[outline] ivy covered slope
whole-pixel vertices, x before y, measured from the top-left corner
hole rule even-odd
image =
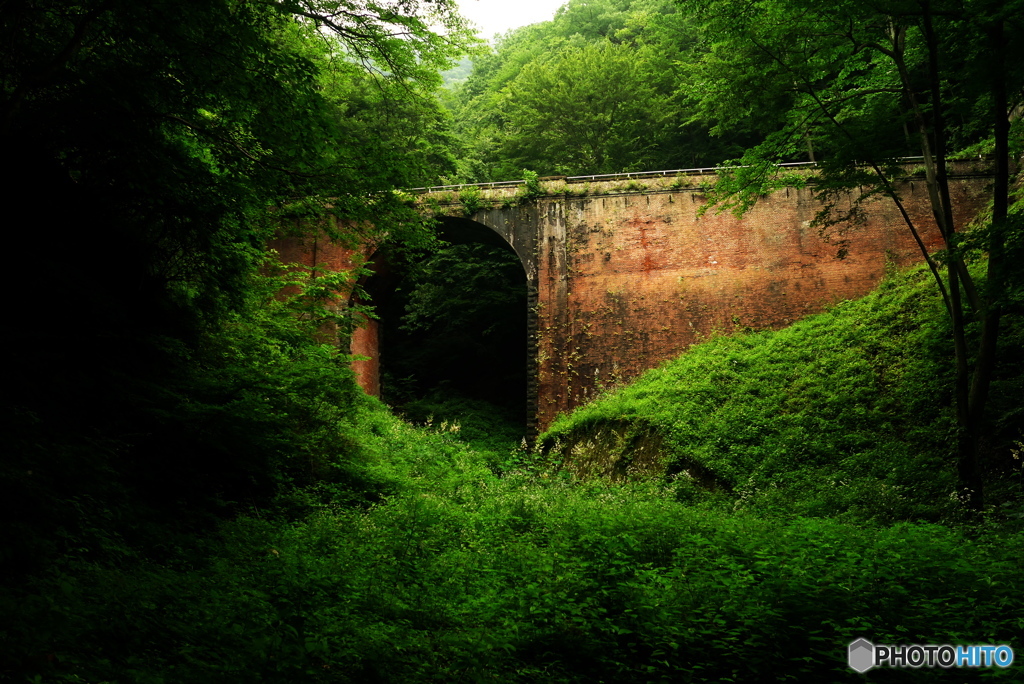
[[[571,468],[588,472],[667,472],[687,496],[719,496],[734,502],[735,507],[764,512],[775,510],[862,520],[938,519],[958,515],[954,418],[951,398],[953,371],[948,361],[949,322],[926,271],[920,270],[888,278],[877,291],[858,301],[844,302],[781,331],[715,337],[680,357],[556,421],[543,438],[548,448],[558,448]],[[1018,511],[1023,503],[1020,464],[1011,457],[1024,419],[1020,399],[1024,383],[1021,350],[1024,339],[1018,320],[1011,320],[1002,344],[1000,374],[993,387],[993,438],[987,443],[983,467],[994,501]]]

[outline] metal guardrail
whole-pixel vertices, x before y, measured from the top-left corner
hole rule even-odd
[[[508,187],[512,187],[524,184],[526,180],[514,180],[510,181],[491,182],[481,183],[473,183],[450,185],[422,187],[405,189],[404,192],[415,193],[424,193],[438,191],[452,191],[472,187],[489,188]]]
[[[724,169],[735,169],[741,167],[731,166],[714,166],[694,169],[674,169],[663,171],[632,171],[625,173],[603,173],[587,176],[554,176],[547,179],[562,180],[568,183],[613,180],[629,180],[645,178],[663,178],[667,176],[697,176],[714,175]],[[486,183],[462,183],[454,185],[431,185],[427,187],[413,187],[406,189],[407,193],[422,195],[439,191],[456,191],[470,187],[490,188],[505,187],[513,187],[524,184],[526,180],[500,180]],[[789,162],[784,164],[778,164],[778,168],[815,168],[818,162]],[[906,164],[925,161],[925,157],[899,157],[893,161]],[[966,162],[983,161],[987,157],[979,154],[977,159],[950,159],[949,162]]]
[[[705,167],[701,168],[619,173],[576,176],[556,176],[556,180],[563,180],[568,183],[574,182],[625,180],[684,175],[714,175],[722,168],[733,168],[731,167]],[[513,180],[509,181],[433,186],[408,189],[405,192],[422,193],[440,191],[453,191],[471,187],[489,188],[512,187],[525,184],[526,180]],[[780,164],[780,166],[813,166],[815,163],[805,162],[803,163]]]
[[[672,176],[716,175],[722,169],[739,168],[732,166],[727,167],[708,167],[668,170],[558,177],[558,180],[563,180],[567,183],[642,179]],[[421,194],[439,191],[456,191],[471,187],[486,189],[509,187],[514,187],[525,184],[526,180],[511,180],[506,181],[433,186],[405,189],[405,192]],[[817,166],[817,162],[778,163],[779,168],[812,168]],[[896,158],[898,162],[911,163],[924,160],[923,156]],[[949,160],[953,161],[970,161],[968,160]]]

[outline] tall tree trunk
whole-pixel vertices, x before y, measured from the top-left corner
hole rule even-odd
[[[971,469],[964,474],[974,477],[980,488],[981,476],[979,470],[980,435],[984,427],[988,394],[997,359],[997,348],[1002,312],[999,298],[1005,290],[1006,267],[1004,246],[1006,237],[1009,199],[1009,139],[1010,115],[1005,76],[1005,36],[1003,19],[996,19],[987,29],[991,49],[990,72],[992,76],[993,116],[995,167],[991,224],[988,246],[987,307],[981,312],[983,319],[977,360],[968,398],[970,421],[979,436],[972,445],[971,463],[964,466]],[[983,502],[978,500],[979,509]]]
[[[977,316],[981,317],[983,329],[998,336],[998,314],[994,317],[979,297],[964,263],[957,250],[955,239],[956,227],[949,190],[946,157],[946,135],[939,64],[939,43],[933,22],[931,2],[922,2],[924,31],[928,53],[928,75],[931,104],[931,154],[929,154],[928,138],[929,122],[917,108],[928,168],[928,183],[933,212],[949,251],[947,262],[956,373],[954,389],[957,421],[959,430],[957,444],[957,468],[961,499],[971,510],[980,511],[984,506],[983,485],[978,465],[979,447],[984,427],[987,390],[992,374],[996,337],[987,336],[992,354],[986,357],[984,348],[980,349],[972,377],[966,334],[966,320],[963,303],[963,294],[967,295]]]

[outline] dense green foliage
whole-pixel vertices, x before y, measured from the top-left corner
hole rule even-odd
[[[920,127],[933,128],[932,113],[941,111],[942,143],[952,150],[992,150],[993,80],[1004,80],[1011,101],[1018,97],[1021,68],[1019,41],[994,37],[1020,32],[1019,9],[1012,2],[908,2],[839,4],[814,0],[775,1],[569,0],[552,20],[514,30],[500,38],[491,53],[474,56],[472,73],[444,96],[457,132],[458,172],[443,177],[460,183],[518,178],[524,166],[544,174],[586,174],[718,165],[747,153],[743,161],[754,168],[744,178],[752,194],[757,191],[750,179],[766,170],[757,161],[815,161],[842,165],[850,155],[862,162],[921,154]],[[934,21],[942,96],[931,91],[925,16]],[[1005,45],[996,62],[1000,39]]]
[[[305,365],[235,341],[233,353],[283,361],[266,379],[293,379],[287,395],[317,405],[255,407],[241,395],[234,407],[258,443],[274,433],[330,442],[291,460],[292,486],[201,536],[160,528],[159,543],[141,547],[99,519],[48,565],[5,593],[0,604],[7,676],[45,682],[382,681],[725,681],[801,680],[860,681],[845,665],[845,645],[862,635],[880,643],[1014,643],[1021,633],[1024,492],[1020,467],[1002,472],[1001,508],[982,523],[957,523],[959,502],[948,495],[952,480],[943,464],[951,419],[939,398],[950,389],[940,358],[907,353],[909,341],[938,348],[945,324],[937,299],[920,272],[891,278],[880,292],[776,333],[716,338],[558,424],[552,433],[567,436],[606,420],[630,420],[665,431],[670,453],[704,465],[728,486],[701,492],[683,476],[617,482],[575,479],[552,458],[500,447],[488,434],[466,440],[458,423],[439,421],[429,428],[411,428],[363,394],[323,394],[323,364]],[[1012,367],[1001,377],[1006,435],[1019,435],[1021,368]],[[880,681],[971,679],[980,672],[922,670],[872,673]],[[307,416],[301,427],[268,419]],[[1020,331],[1003,339],[1020,347]]]
[[[279,216],[331,217],[321,223],[339,240],[389,239],[421,244],[430,242],[420,220],[392,191],[434,163],[428,140],[438,111],[432,97],[438,74],[466,44],[467,36],[448,3],[380,5],[324,3],[37,2],[30,0],[0,6],[0,142],[10,174],[5,184],[11,295],[2,398],[6,450],[2,468],[1,573],[17,581],[71,554],[110,563],[120,554],[162,554],[175,545],[166,538],[195,532],[243,506],[262,505],[291,483],[346,480],[334,427],[355,393],[345,353],[314,341],[313,331],[339,322],[331,300],[352,291],[351,273],[296,282],[297,297],[274,300],[284,283],[264,244],[281,226]],[[361,483],[352,496],[373,496],[373,487]],[[445,36],[428,29],[428,21],[448,28]]]
[[[845,667],[845,646],[856,637],[900,643],[1016,643],[1024,631],[1022,430],[1019,235],[1008,187],[994,193],[993,222],[965,235],[965,247],[998,257],[982,287],[988,299],[964,320],[950,320],[922,273],[894,276],[875,294],[779,332],[717,338],[557,423],[547,439],[567,450],[531,451],[521,442],[523,365],[497,362],[525,357],[523,271],[516,257],[477,245],[442,246],[394,189],[438,180],[528,177],[523,202],[540,190],[536,175],[710,165],[795,129],[780,159],[800,155],[805,142],[832,156],[851,149],[805,118],[814,89],[790,89],[780,70],[719,59],[744,42],[734,14],[667,0],[570,0],[552,21],[511,32],[438,102],[439,73],[474,46],[449,0],[14,1],[0,4],[0,142],[8,167],[8,292],[0,471],[0,681],[45,683],[326,682],[862,681]],[[396,255],[389,287],[366,283],[382,316],[394,323],[389,398],[417,428],[356,388],[343,346],[367,271],[337,274],[289,268],[264,246],[284,225],[322,229],[342,245],[371,244]],[[988,509],[972,517],[954,494],[957,375],[945,351],[953,331],[984,340],[993,309],[1003,312],[980,461],[989,486]],[[1000,151],[1011,130],[989,137],[984,117],[1008,110],[994,86],[979,87],[987,27],[1014,27],[1015,16],[984,2],[941,20],[944,41],[968,18],[940,98],[922,102],[931,117],[948,101],[955,145]],[[663,457],[667,470],[621,481],[575,477],[565,462],[581,455],[629,460],[634,432]],[[823,15],[813,0],[764,0],[747,26],[780,41],[824,36],[783,29],[802,6],[805,30]],[[841,117],[894,154],[906,140],[876,122],[907,113],[873,93]],[[831,78],[813,80],[835,97],[860,84],[856,53],[804,51],[807,75],[824,65]],[[877,671],[878,681],[1019,677],[1019,667],[1006,671]],[[925,71],[917,9],[904,24],[918,76]],[[721,84],[738,73],[758,105],[747,110]],[[1016,46],[992,83],[1018,84]],[[871,83],[890,84],[876,62],[863,62]],[[877,8],[849,2],[848,11],[870,16]]]
[[[679,95],[686,71],[685,57],[698,40],[687,16],[670,0],[569,0],[551,21],[520,28],[502,37],[492,53],[475,57],[471,75],[443,99],[452,113],[459,160],[457,173],[444,177],[462,182],[519,179],[524,167],[544,175],[613,173],[624,171],[712,166],[743,151],[739,144],[750,140],[748,130],[739,126],[717,139],[707,136],[708,125],[685,113]],[[754,130],[761,130],[755,123],[747,123]]]
[[[754,515],[675,501],[672,488],[654,481],[617,484],[579,481],[533,469],[495,475],[447,429],[430,433],[411,429],[386,413],[376,402],[362,397],[339,426],[369,480],[376,481],[386,497],[369,508],[340,506],[324,485],[221,525],[217,535],[189,543],[168,540],[168,558],[160,562],[123,559],[113,564],[73,555],[3,600],[6,651],[21,673],[39,673],[39,681],[211,682],[216,681],[519,681],[588,682],[824,680],[861,681],[845,667],[845,644],[862,635],[880,642],[1005,642],[1020,636],[1022,591],[1018,567],[1024,536],[1018,525],[981,531],[908,523],[889,527],[786,515]],[[972,678],[973,672],[872,672],[881,681]]]

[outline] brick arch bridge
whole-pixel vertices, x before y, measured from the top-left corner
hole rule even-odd
[[[495,234],[515,250],[523,264],[529,289],[528,338],[524,342],[529,381],[527,395],[530,438],[546,428],[557,415],[588,401],[603,389],[626,382],[715,333],[779,328],[835,302],[867,294],[890,268],[921,262],[920,252],[893,203],[883,198],[869,201],[865,224],[847,232],[848,256],[838,260],[836,244],[825,241],[810,224],[819,208],[810,189],[780,189],[767,196],[742,217],[710,211],[698,217],[698,209],[706,202],[701,188],[714,169],[548,179],[540,182],[543,194],[524,197],[523,181],[411,190],[422,210],[440,219],[445,231],[462,239],[492,240]],[[962,162],[953,167],[949,178],[958,223],[971,217],[984,205],[989,174],[979,164]],[[923,178],[911,176],[897,187],[929,250],[941,249]],[[353,339],[353,351],[375,359],[377,333],[367,328]],[[374,359],[362,368],[361,384],[369,391],[376,391]]]

